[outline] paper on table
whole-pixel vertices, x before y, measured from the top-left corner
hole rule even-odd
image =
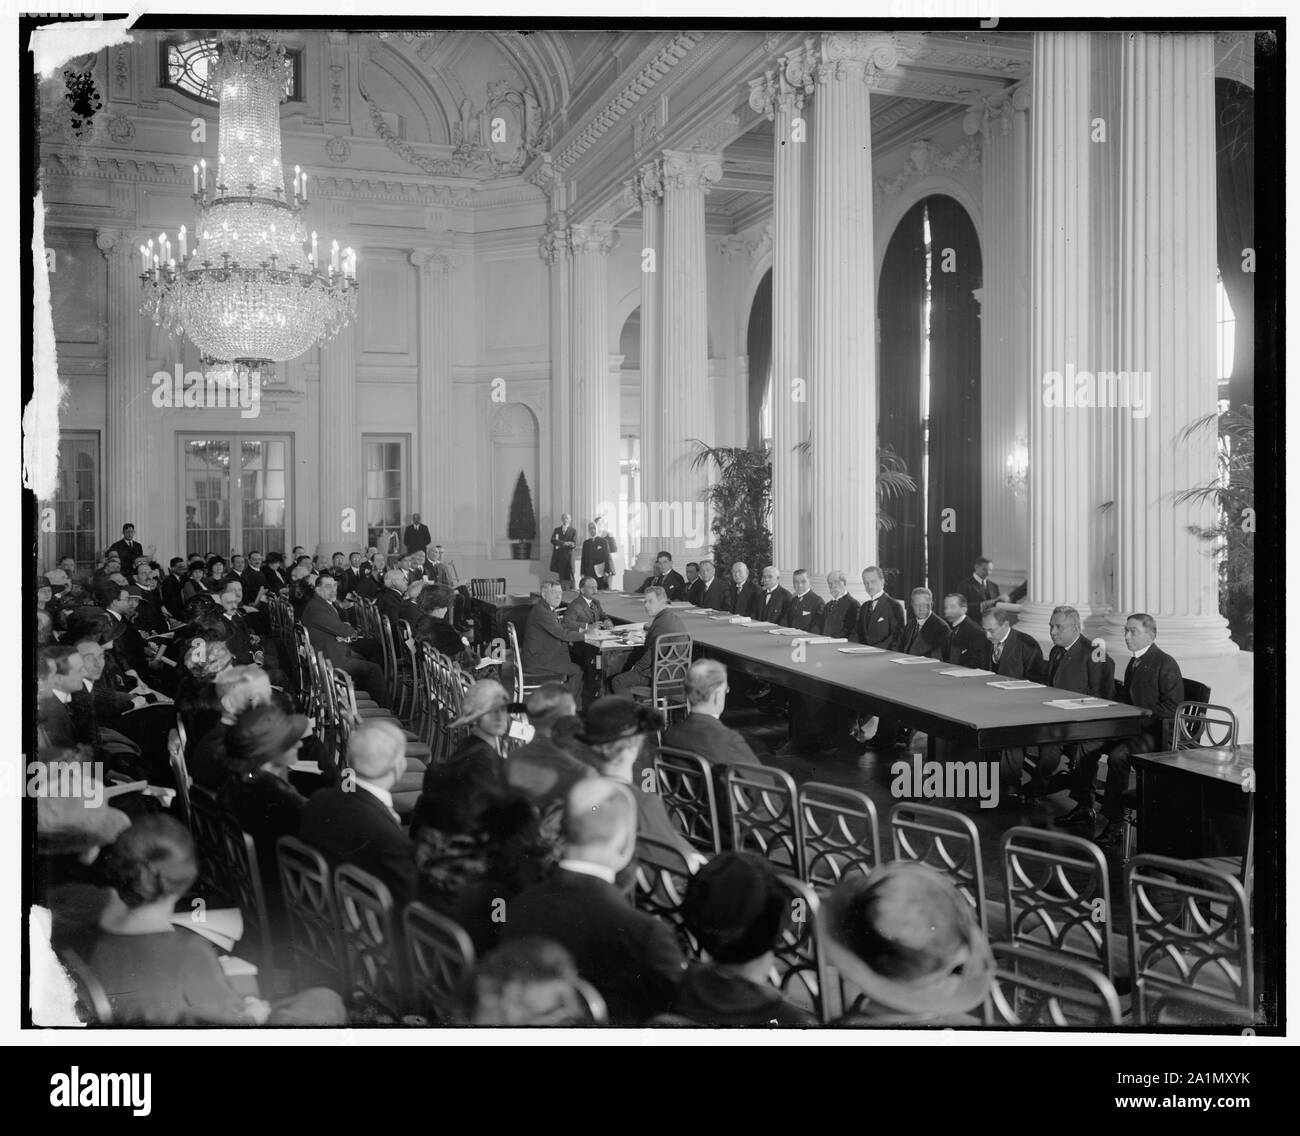
[[[295,772],[315,774],[321,774],[320,762],[308,760],[297,760],[290,764],[290,771]]]
[[[1074,699],[1066,699],[1048,700],[1043,704],[1066,710],[1108,707],[1117,704],[1110,701],[1091,697],[1083,697]]]
[[[716,621],[732,622],[734,621],[733,617],[728,614],[720,614],[718,615],[713,615],[709,616],[710,619]]]
[[[226,977],[255,976],[259,973],[257,966],[247,960],[231,955],[219,956],[219,963]]]
[[[750,619],[746,621],[748,626],[755,628],[775,628],[777,625],[769,621],[757,621]]]
[[[781,635],[788,636],[801,635],[805,633],[796,628],[782,627],[774,627],[767,633],[775,635]]]
[[[675,609],[690,608],[694,606],[688,601],[670,601],[668,607]]]
[[[751,623],[752,621],[751,617],[745,616],[732,616],[728,618],[728,622],[732,624],[742,625]]]
[[[855,646],[851,647],[842,647],[838,649],[840,653],[853,654],[884,653],[885,649],[872,646]]]
[[[926,656],[916,656],[906,655],[890,659],[891,662],[903,665],[908,665],[926,663],[932,663],[937,661]]]
[[[997,673],[986,669],[977,668],[956,667],[948,669],[942,670],[939,673],[946,675],[958,677],[968,677],[993,675]]]
[[[1043,688],[1045,685],[1026,679],[1019,680],[1005,680],[988,683],[987,685],[998,688],[1008,690],[1017,690],[1037,688]]]
[[[704,616],[708,616],[713,614],[714,609],[693,608],[692,610],[684,611],[683,614]]]
[[[795,641],[810,645],[838,643],[848,642],[846,638],[842,637],[817,636],[805,637]]]

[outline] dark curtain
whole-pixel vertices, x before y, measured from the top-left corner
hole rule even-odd
[[[1217,249],[1220,274],[1235,320],[1235,344],[1229,396],[1234,408],[1254,401],[1254,272],[1243,271],[1243,248],[1254,248],[1254,98],[1252,90],[1231,80],[1216,79],[1217,206]]]
[[[771,376],[773,317],[772,294],[772,272],[770,268],[764,275],[755,293],[751,306],[747,330],[747,344],[749,393],[748,404],[749,444],[756,448],[762,441],[760,418],[762,404]]]
[[[981,553],[982,530],[981,499],[980,331],[979,306],[972,293],[982,286],[982,259],[974,226],[964,208],[951,197],[936,195],[926,199],[930,225],[932,306],[931,315],[929,482],[927,489],[929,580],[936,593],[949,590],[971,572],[975,560]]]
[[[877,560],[886,573],[887,591],[904,600],[912,588],[923,582],[923,572],[920,477],[922,466],[922,430],[920,404],[925,258],[922,203],[918,203],[903,217],[890,240],[883,264],[878,292],[879,344],[879,445],[891,447],[906,463],[908,473],[919,483],[917,492],[883,503],[883,508],[894,520],[895,528],[879,533]]]

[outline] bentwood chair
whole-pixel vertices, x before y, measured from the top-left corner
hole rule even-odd
[[[890,812],[893,859],[926,863],[949,878],[975,910],[981,929],[988,935],[983,866],[978,831],[969,817],[951,810],[915,802],[898,802]]]
[[[1238,725],[1235,713],[1230,708],[1211,704],[1185,701],[1179,704],[1174,716],[1172,750],[1179,750],[1193,748],[1224,748],[1235,749],[1237,745]]]
[[[1045,952],[1024,944],[994,943],[992,947],[996,966],[985,1012],[986,1024],[1024,1029],[1091,1029],[1116,1027],[1122,1024],[1122,1009],[1116,989],[1108,977],[1096,969],[1058,954]]]

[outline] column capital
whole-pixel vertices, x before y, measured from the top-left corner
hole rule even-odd
[[[611,224],[594,222],[588,224],[572,226],[569,231],[569,242],[572,255],[594,254],[606,255],[618,245],[619,235]]]
[[[96,229],[95,238],[97,247],[106,259],[110,259],[115,251],[119,255],[125,255],[131,251],[129,247],[133,242],[134,233],[124,229],[110,228]]]
[[[807,97],[811,96],[815,88],[812,69],[807,60],[813,56],[812,40],[808,46],[789,52],[777,64],[776,68],[765,71],[763,76],[749,81],[749,105],[752,110],[763,115],[771,122],[778,113],[790,113],[801,109]]]
[[[787,56],[785,73],[792,85],[807,88],[810,78],[814,78],[817,84],[856,78],[871,87],[877,86],[882,76],[896,68],[905,53],[897,36],[855,32],[847,33],[836,32],[824,35],[815,44]]]
[[[419,248],[411,251],[408,258],[410,263],[422,271],[448,273],[462,266],[463,260],[462,256],[457,250],[446,248]]]
[[[572,249],[570,232],[565,215],[561,213],[554,217],[539,241],[539,254],[549,265],[553,266],[564,261],[571,255]]]
[[[995,121],[999,122],[1002,136],[1008,136],[1011,132],[1016,114],[1025,114],[1030,104],[1030,86],[1027,80],[1013,87],[976,97],[963,121],[964,133],[971,135],[982,131],[987,135],[991,133]]]
[[[705,193],[722,177],[722,155],[689,151],[664,150],[662,155],[663,165],[663,178],[665,189],[682,190],[700,190]]]
[[[653,204],[662,199],[664,187],[663,160],[657,157],[638,167],[632,179],[626,184],[631,195],[643,209],[649,204]]]

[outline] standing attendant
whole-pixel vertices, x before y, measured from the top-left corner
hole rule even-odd
[[[403,544],[408,555],[413,554],[417,551],[425,551],[431,542],[431,534],[427,526],[421,522],[420,514],[414,513],[409,524],[403,532]]]
[[[550,571],[555,574],[561,583],[573,585],[573,551],[577,544],[577,536],[570,514],[562,513],[560,523],[552,532],[550,542],[553,550],[550,565]]]
[[[124,573],[131,573],[135,559],[145,556],[143,548],[135,539],[135,525],[128,523],[122,526],[122,537],[108,548],[109,556],[116,553]]]
[[[588,535],[582,546],[580,571],[582,576],[590,576],[596,580],[598,590],[608,590],[614,571],[611,542],[604,535],[598,535],[597,525],[593,521],[587,525]]]
[[[972,619],[977,619],[985,612],[995,607],[998,602],[1007,602],[1008,596],[989,578],[994,565],[989,558],[981,556],[975,562],[972,575],[965,580],[956,590],[966,598],[969,613]]]

